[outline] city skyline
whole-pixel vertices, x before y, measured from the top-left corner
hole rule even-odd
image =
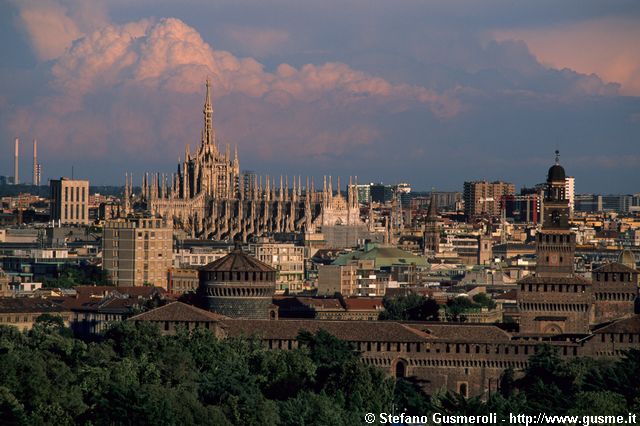
[[[496,1],[472,12],[436,1],[423,7],[410,3],[390,12],[381,4],[366,11],[357,1],[345,5],[343,18],[315,3],[290,7],[283,1],[271,7],[255,4],[206,6],[196,3],[132,7],[124,3],[12,2],[3,6],[2,74],[6,76],[0,84],[0,132],[2,151],[9,154],[16,136],[23,141],[39,139],[39,157],[48,179],[70,174],[70,169],[97,184],[123,185],[124,171],[132,171],[139,185],[144,170],[172,172],[185,144],[196,147],[200,126],[203,82],[208,75],[213,81],[215,127],[222,143],[238,144],[242,168],[267,175],[358,175],[360,182],[411,183],[416,190],[461,190],[464,180],[505,180],[519,187],[541,183],[539,171],[559,148],[563,162],[576,178],[576,192],[634,193],[639,180],[640,146],[636,143],[640,128],[640,58],[630,46],[636,38],[640,9],[632,2],[621,2],[605,11],[594,2],[566,3],[554,10],[544,3],[517,7]],[[0,163],[0,175],[13,176],[12,155]],[[20,169],[30,170],[26,154],[22,149]],[[588,43],[592,47],[586,54],[581,46]],[[321,28],[331,20],[332,31]],[[287,20],[276,18],[286,10]]]

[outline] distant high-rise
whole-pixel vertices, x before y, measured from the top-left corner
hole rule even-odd
[[[51,205],[51,219],[55,221],[60,221],[61,224],[90,224],[88,205],[89,203],[89,180],[74,180],[66,178],[55,179],[50,181]]]
[[[514,184],[500,181],[492,182],[482,181],[464,182],[464,190],[463,194],[465,206],[465,215],[469,221],[478,217],[499,217],[501,213],[501,205],[503,197],[507,196],[511,196],[515,194],[515,188]]]
[[[14,184],[19,184],[19,138],[15,137],[15,144],[14,163]]]
[[[40,186],[41,180],[41,167],[39,163],[38,164],[37,153],[37,140],[33,138],[33,171],[32,184],[35,186]]]
[[[567,176],[565,179],[565,195],[568,201],[569,205],[570,217],[573,217],[575,206],[575,178],[571,176]]]

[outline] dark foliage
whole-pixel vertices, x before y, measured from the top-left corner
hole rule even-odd
[[[412,293],[405,296],[401,296],[394,298],[384,298],[383,303],[385,310],[380,315],[379,320],[412,321],[437,321],[438,317],[439,307],[435,300]]]

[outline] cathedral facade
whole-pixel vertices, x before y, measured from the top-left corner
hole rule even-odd
[[[279,182],[269,176],[261,177],[253,176],[250,182],[242,182],[237,147],[232,158],[228,144],[224,153],[220,149],[213,125],[213,109],[210,84],[207,79],[205,102],[203,110],[204,123],[197,151],[192,154],[187,145],[184,161],[179,161],[177,171],[169,176],[158,174],[144,174],[142,185],[141,205],[151,214],[173,219],[174,226],[194,238],[200,238],[246,242],[249,238],[284,232],[317,232],[324,226],[347,225],[363,225],[354,183],[350,177],[345,197],[342,192],[339,179],[335,193],[331,177],[324,179],[322,191],[316,191],[313,179],[306,178],[304,188],[300,176],[293,178],[290,186],[288,177],[280,177]],[[132,181],[126,176],[125,193],[125,213],[130,213],[132,204]]]

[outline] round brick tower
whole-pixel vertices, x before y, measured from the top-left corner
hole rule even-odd
[[[244,253],[240,250],[235,250],[229,254],[199,269],[199,287],[198,292],[201,303],[205,309],[233,318],[262,319],[269,319],[272,306],[272,298],[275,292],[276,270],[264,263]]]

